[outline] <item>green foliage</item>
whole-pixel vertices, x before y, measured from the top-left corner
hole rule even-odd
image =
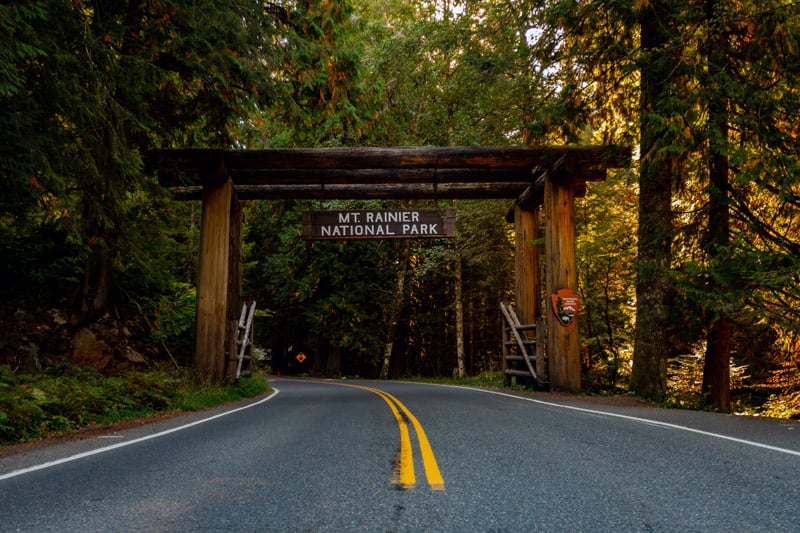
[[[184,283],[175,283],[169,291],[159,296],[157,300],[149,302],[146,306],[147,312],[152,318],[150,338],[156,343],[169,343],[170,345],[189,353],[193,345],[196,307],[196,288]]]
[[[175,396],[171,403],[171,408],[189,411],[196,411],[248,398],[262,394],[270,390],[269,385],[261,374],[255,374],[251,376],[243,376],[235,385],[229,386],[204,384],[185,389]]]
[[[775,418],[800,420],[800,392],[793,390],[784,393],[776,394],[771,394],[768,398],[756,411],[758,415]]]
[[[496,371],[490,371],[482,371],[474,375],[463,378],[443,377],[434,377],[412,376],[404,378],[410,381],[419,382],[466,386],[477,387],[481,387],[502,388],[504,381],[502,372]]]
[[[299,146],[305,147],[350,145],[363,143],[368,136],[374,114],[371,91],[363,75],[360,59],[362,44],[358,36],[358,17],[354,17],[350,0],[333,2],[326,0],[302,0],[294,3],[282,32],[282,43],[274,50],[275,71],[280,73],[275,89],[281,96],[272,107],[259,109],[249,117],[240,133],[240,144],[253,148]]]
[[[12,96],[20,93],[25,87],[26,81],[16,67],[19,62],[33,59],[43,54],[41,49],[27,41],[34,24],[44,18],[44,2],[35,2],[7,3],[0,8],[0,35],[2,39],[0,49],[0,98]]]
[[[708,408],[707,396],[702,391],[704,358],[701,349],[699,353],[682,355],[671,359],[668,366],[669,393],[664,402],[664,406],[688,409],[703,409]],[[730,370],[731,374],[731,388],[737,391],[745,390],[745,385],[748,380],[747,367],[731,364]]]
[[[196,385],[189,374],[172,374],[162,371],[132,371],[116,376],[106,376],[90,368],[66,366],[52,369],[46,373],[32,375],[15,373],[7,366],[0,366],[0,443],[22,442],[77,429],[154,415],[160,412],[180,410],[197,410],[258,395],[270,390],[266,380],[260,375],[244,377],[234,386],[218,386]]]
[[[575,2],[555,1],[551,2],[531,1],[520,3],[527,7],[530,43],[530,60],[540,78],[541,89],[548,95],[537,108],[530,111],[528,125],[537,138],[551,142],[586,143],[586,132],[590,132],[591,142],[606,143],[629,143],[637,141],[638,127],[638,67],[635,54],[637,40],[636,17],[637,11],[629,2],[606,1]]]
[[[166,262],[183,225],[173,225],[157,182],[144,174],[143,159],[148,150],[178,146],[231,146],[233,129],[247,110],[268,100],[273,83],[268,76],[270,36],[277,20],[252,2],[159,2],[73,3],[56,0],[13,2],[0,6],[0,71],[7,74],[0,83],[0,229],[11,234],[8,247],[24,247],[22,255],[8,248],[3,269],[26,283],[23,290],[34,293],[52,288],[46,284],[58,279],[64,293],[81,283],[75,318],[81,322],[101,313],[119,292],[113,290],[115,274],[123,292],[156,292],[170,285],[169,274],[184,277]],[[53,233],[70,247],[42,245],[39,250],[28,242],[44,231]],[[31,271],[30,262],[40,265]]]
[[[106,377],[90,368],[66,367],[55,369],[50,373],[38,375],[16,375],[6,366],[0,366],[0,412],[4,413],[0,426],[0,440],[6,442],[30,440],[55,432],[67,431],[91,425],[149,414],[167,407],[169,396],[179,381],[160,373],[149,374],[131,373],[124,377]]]
[[[581,303],[581,343],[585,358],[586,377],[590,387],[613,390],[625,387],[629,376],[633,345],[634,327],[635,277],[636,241],[631,229],[636,226],[636,189],[630,172],[620,172],[601,183],[591,184],[584,200],[578,202],[577,219],[577,249]]]
[[[7,280],[13,279],[15,283],[4,283],[0,289],[0,299],[23,298],[32,297],[37,300],[53,301],[68,294],[68,288],[80,282],[82,275],[82,248],[69,237],[55,221],[48,221],[36,226],[18,226],[14,224],[5,225],[6,220],[0,220],[0,277]]]
[[[379,241],[309,242],[301,239],[301,214],[305,204],[262,203],[248,206],[245,241],[249,243],[246,261],[246,293],[258,302],[259,308],[268,309],[274,314],[273,320],[259,320],[256,329],[256,343],[272,347],[275,368],[286,371],[288,346],[315,355],[315,364],[319,370],[340,373],[347,370],[333,360],[327,361],[330,354],[346,353],[344,364],[349,364],[357,373],[361,364],[375,367],[382,340],[383,325],[380,321],[392,292],[385,288],[391,285],[396,266],[392,264],[397,252],[394,244]]]
[[[527,3],[466,2],[455,4],[448,2],[392,2],[389,6],[385,1],[361,0],[359,11],[368,14],[363,40],[369,44],[364,56],[372,77],[382,87],[379,132],[384,138],[378,141],[391,145],[441,145],[501,144],[530,141],[524,130],[525,120],[540,102],[536,85],[537,73],[531,71],[525,34],[530,25]]]
[[[304,241],[301,237],[301,213],[309,204],[264,203],[248,205],[246,236],[247,247],[246,292],[273,315],[271,319],[257,321],[256,343],[272,348],[274,369],[285,372],[292,363],[288,347],[314,356],[313,367],[317,372],[376,376],[385,346],[393,294],[400,265],[400,241]],[[414,241],[403,306],[404,310],[394,342],[397,355],[393,375],[420,373],[428,375],[449,374],[454,366],[453,264],[456,245],[460,247],[463,264],[464,304],[467,322],[474,324],[468,342],[468,371],[473,372],[498,367],[495,329],[499,303],[512,279],[513,253],[503,220],[506,207],[503,202],[461,202],[458,244],[450,239]],[[351,202],[326,202],[327,207],[339,209],[363,208],[368,204]]]
[[[25,131],[36,126],[38,117],[36,113],[30,112],[30,99],[26,89],[28,82],[24,65],[34,62],[46,53],[37,38],[37,26],[46,20],[44,1],[26,2],[7,2],[0,6],[0,186],[4,192],[0,200],[0,213],[4,214],[2,223],[9,224],[24,213],[37,198],[35,177],[28,173],[28,156],[18,150],[24,141]]]

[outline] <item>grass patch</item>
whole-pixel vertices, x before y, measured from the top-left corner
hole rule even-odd
[[[473,376],[467,376],[463,378],[443,377],[426,377],[416,376],[404,378],[409,381],[443,384],[470,386],[479,387],[490,387],[503,388],[503,373],[500,371],[484,371],[477,375]]]
[[[91,368],[63,366],[35,374],[16,374],[7,366],[0,366],[0,445],[30,441],[95,425],[100,425],[145,417],[171,411],[194,411],[259,395],[269,391],[269,386],[265,378],[259,374],[243,378],[234,386],[200,384],[187,372],[177,373],[157,370],[145,372],[131,371],[115,376],[106,376]]]
[[[237,384],[228,386],[222,385],[197,385],[182,389],[175,399],[172,405],[174,409],[189,411],[196,411],[260,395],[270,390],[265,378],[259,374],[248,377],[242,377]]]

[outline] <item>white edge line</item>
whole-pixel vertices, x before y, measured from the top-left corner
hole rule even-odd
[[[264,398],[256,402],[189,423],[149,435],[111,445],[80,453],[59,459],[20,469],[4,474],[0,474],[0,481],[44,469],[96,455],[149,440],[159,438],[166,435],[180,431],[241,411],[260,405],[274,398],[280,393],[279,389],[273,387],[273,392]]]
[[[630,421],[698,434],[777,452],[800,457],[800,451],[793,450],[729,436],[666,422],[609,412],[578,407],[540,400],[487,389],[478,388],[453,385],[440,385],[442,386],[459,388],[472,390],[489,394],[497,395],[547,406],[565,409],[597,415],[601,415],[618,418]]]

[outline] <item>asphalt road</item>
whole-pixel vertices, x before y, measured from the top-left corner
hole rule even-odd
[[[396,382],[277,380],[272,382],[278,393],[246,404],[180,417],[116,433],[0,456],[0,531],[311,531],[450,532],[607,531],[796,531],[800,526],[800,425],[794,423],[694,412],[608,405],[591,401]]]

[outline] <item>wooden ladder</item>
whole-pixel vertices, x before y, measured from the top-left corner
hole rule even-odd
[[[504,385],[510,385],[512,376],[531,378],[535,386],[540,387],[547,385],[546,372],[544,357],[544,321],[540,316],[535,324],[521,324],[513,307],[501,301],[500,306],[504,320],[502,349],[504,380]],[[524,361],[524,368],[520,366]]]
[[[252,355],[245,355],[248,353],[252,354],[252,349],[248,351],[248,346],[252,346],[253,336],[253,330],[252,325],[256,302],[252,301],[248,309],[248,304],[244,302],[238,325],[237,352],[237,368],[235,377],[238,380],[242,372],[243,360],[248,359],[252,364]]]

